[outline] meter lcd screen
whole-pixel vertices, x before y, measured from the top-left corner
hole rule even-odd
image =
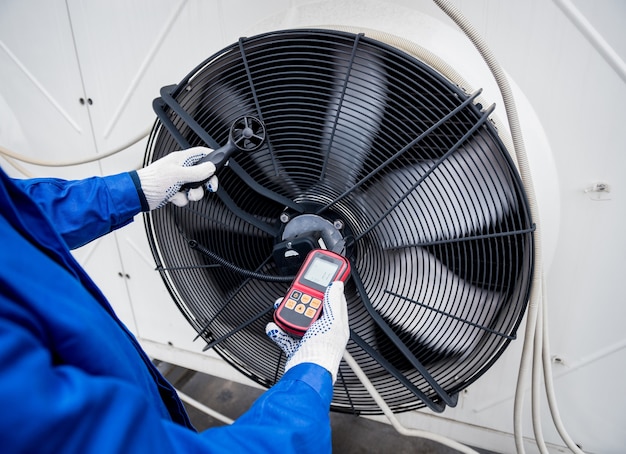
[[[340,265],[340,264],[335,263],[321,257],[316,257],[309,265],[302,278],[323,288],[327,287],[332,281]]]

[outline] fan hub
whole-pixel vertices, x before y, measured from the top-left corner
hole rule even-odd
[[[281,216],[281,220],[285,225],[274,249],[273,256],[281,273],[287,275],[294,274],[298,271],[306,256],[311,250],[319,248],[331,250],[338,253],[345,253],[346,247],[344,237],[346,224],[342,219],[335,217],[330,220],[315,214],[303,214],[292,217],[285,211]]]

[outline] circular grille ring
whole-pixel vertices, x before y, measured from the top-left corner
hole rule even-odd
[[[145,216],[149,241],[160,272],[175,302],[202,339],[235,368],[259,383],[270,387],[282,374],[285,357],[263,332],[276,298],[285,294],[290,275],[276,263],[275,249],[284,239],[285,220],[311,214],[340,227],[353,274],[346,286],[351,332],[348,350],[395,413],[425,407],[438,411],[456,404],[456,394],[484,374],[514,337],[526,307],[533,263],[531,218],[523,189],[514,166],[488,117],[494,108],[477,104],[478,93],[467,94],[415,57],[363,35],[329,30],[286,30],[243,39],[205,60],[177,85],[164,87],[153,105],[158,117],[149,140],[145,164],[183,148],[199,145],[215,148],[226,143],[232,122],[242,116],[257,116],[266,126],[266,142],[256,151],[234,155],[219,173],[220,191],[184,208],[169,205]],[[381,411],[348,366],[341,363],[331,408],[358,414],[377,414]]]

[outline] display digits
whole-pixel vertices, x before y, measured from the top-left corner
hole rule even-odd
[[[314,249],[307,256],[285,296],[274,313],[274,320],[277,325],[290,334],[297,337],[302,337],[307,330],[320,316],[323,308],[324,295],[328,285],[337,280],[346,282],[350,273],[350,264],[343,256],[324,249]]]

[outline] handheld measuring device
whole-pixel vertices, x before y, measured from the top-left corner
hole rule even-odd
[[[274,313],[274,322],[289,334],[299,337],[303,336],[306,331],[321,315],[325,291],[329,284],[338,280],[346,282],[350,273],[350,265],[346,258],[333,252],[322,249],[314,249],[307,256],[285,296]]]
[[[227,144],[215,150],[194,164],[197,165],[206,162],[211,162],[215,165],[216,171],[223,167],[230,158],[235,154],[241,152],[245,152],[249,153],[257,150],[266,142],[266,131],[264,123],[258,118],[253,116],[243,116],[234,121],[229,132],[229,138]],[[182,186],[180,190],[185,190],[202,186],[209,181],[208,179],[200,182],[187,183]]]

